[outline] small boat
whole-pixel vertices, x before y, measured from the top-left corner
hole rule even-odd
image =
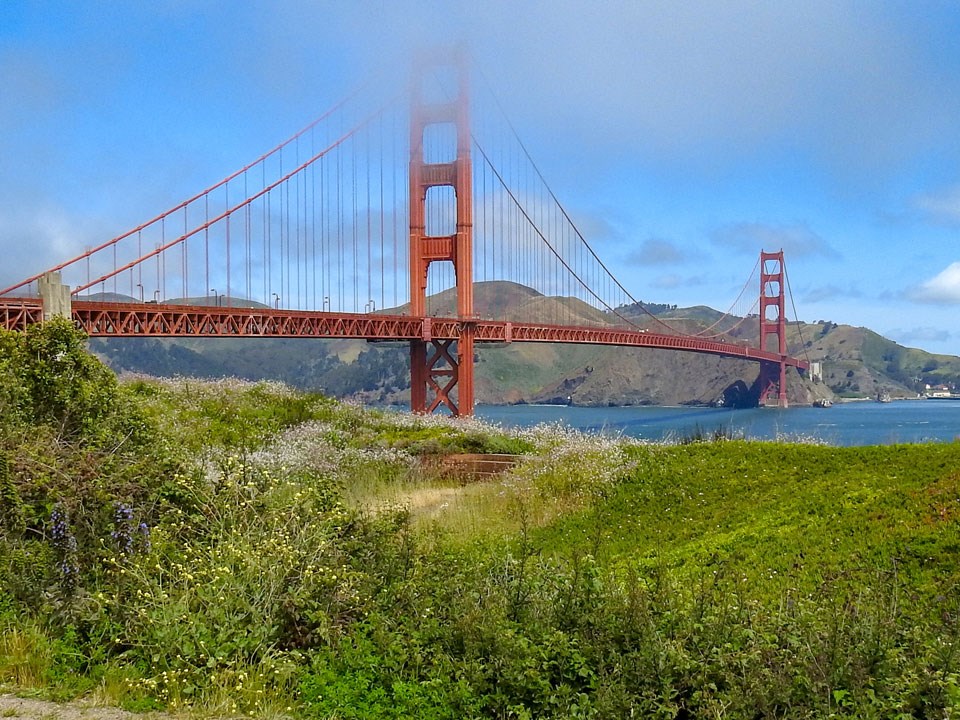
[[[832,400],[825,398],[821,398],[813,401],[813,407],[822,408],[827,408],[832,407]]]

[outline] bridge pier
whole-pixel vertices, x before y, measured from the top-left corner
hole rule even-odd
[[[473,331],[465,330],[457,340],[442,340],[426,342],[421,340],[411,341],[411,406],[414,412],[431,413],[443,404],[456,416],[471,416],[474,410],[473,397]],[[456,399],[451,395],[455,387],[458,393]],[[466,357],[470,358],[470,362],[463,362]]]
[[[55,317],[64,317],[68,319],[72,319],[72,300],[70,287],[62,283],[60,272],[48,272],[37,279],[39,293],[43,307],[43,320],[47,321]]]
[[[758,404],[762,407],[766,405],[772,395],[776,393],[778,407],[787,408],[788,404],[786,389],[786,362],[774,363],[761,362],[759,381],[760,392]]]

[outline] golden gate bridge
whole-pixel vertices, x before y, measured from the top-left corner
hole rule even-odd
[[[442,406],[455,415],[473,414],[475,343],[584,343],[698,352],[758,362],[761,405],[770,397],[786,407],[787,369],[807,370],[808,362],[788,355],[786,341],[786,275],[782,251],[764,252],[726,317],[693,334],[669,325],[632,296],[595,251],[554,194],[492,94],[472,93],[466,53],[453,50],[422,55],[415,62],[409,91],[378,104],[371,93],[356,92],[279,145],[221,181],[146,222],[68,260],[0,291],[0,326],[14,330],[64,314],[90,337],[177,336],[344,338],[410,343],[412,411],[431,412]],[[509,292],[478,309],[474,304],[474,284],[494,281],[521,284],[557,301],[511,305]],[[759,324],[758,347],[729,342],[727,332],[754,317]],[[746,293],[758,273],[760,290],[744,313]],[[457,302],[452,310],[439,300],[453,293]],[[624,309],[647,312],[641,321]]]

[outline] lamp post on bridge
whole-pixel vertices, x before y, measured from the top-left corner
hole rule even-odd
[[[144,301],[144,289],[142,284],[141,283],[137,283],[136,287],[139,288],[140,302],[143,303]]]
[[[218,294],[216,290],[217,289],[211,288],[209,292],[213,293],[214,299],[214,305],[215,307],[219,307],[220,302],[219,301],[220,296]]]
[[[280,298],[279,294],[273,292],[274,306],[275,309],[279,309],[280,299]]]

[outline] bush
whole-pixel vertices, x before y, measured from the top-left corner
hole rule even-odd
[[[29,328],[25,333],[0,332],[0,397],[6,406],[0,422],[0,537],[0,591],[29,613],[56,607],[62,621],[69,624],[84,605],[84,597],[104,570],[107,553],[118,550],[118,539],[126,534],[129,552],[133,550],[131,533],[144,533],[155,520],[157,509],[155,492],[175,463],[149,421],[107,368],[84,349],[85,336],[60,319]]]
[[[15,423],[47,426],[58,440],[103,446],[126,441],[142,442],[144,429],[129,406],[112,372],[86,351],[84,335],[73,328],[67,320],[58,318],[43,324],[31,326],[23,333],[0,332],[0,398],[6,409],[5,424]]]

